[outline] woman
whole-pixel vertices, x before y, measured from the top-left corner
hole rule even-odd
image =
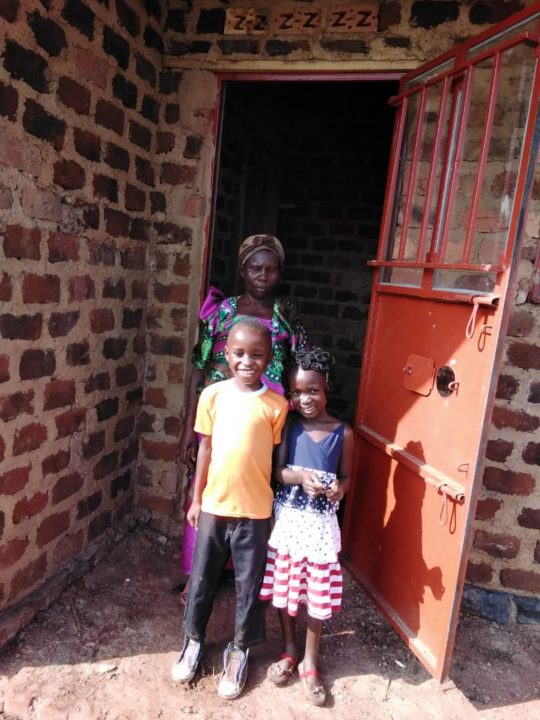
[[[192,370],[185,403],[184,427],[180,440],[180,460],[190,467],[195,463],[197,449],[197,439],[193,429],[199,393],[204,387],[215,382],[227,379],[231,376],[224,350],[229,330],[239,317],[246,316],[256,317],[269,328],[272,338],[272,358],[263,376],[264,384],[283,394],[282,384],[284,369],[292,352],[307,347],[306,332],[298,316],[295,304],[291,301],[278,298],[275,293],[279,282],[284,260],[284,250],[279,240],[275,236],[262,234],[248,237],[239,247],[239,272],[244,284],[244,294],[226,298],[213,288],[203,304],[200,315],[199,340],[192,353]],[[181,571],[190,575],[194,543],[194,532],[186,522],[184,529],[181,563]]]

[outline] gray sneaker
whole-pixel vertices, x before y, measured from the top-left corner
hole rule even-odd
[[[186,683],[191,681],[194,677],[198,669],[201,657],[203,653],[203,648],[202,643],[186,637],[184,643],[182,650],[178,659],[172,666],[172,678],[174,682]]]
[[[246,682],[249,650],[244,651],[237,647],[231,641],[224,652],[224,669],[218,685],[218,694],[221,698],[231,700],[237,698],[241,693]]]

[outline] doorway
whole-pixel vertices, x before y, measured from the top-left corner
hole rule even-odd
[[[240,292],[237,261],[238,247],[243,238],[254,233],[275,233],[285,246],[286,258],[280,294],[296,299],[311,342],[328,350],[336,357],[336,384],[330,400],[330,410],[349,422],[353,420],[373,275],[366,263],[376,255],[395,111],[387,104],[399,85],[394,80],[337,82],[317,81],[234,81],[223,82],[223,95],[207,281],[228,295]]]

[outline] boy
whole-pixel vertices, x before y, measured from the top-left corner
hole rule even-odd
[[[246,681],[249,646],[265,639],[264,607],[257,597],[264,572],[273,500],[270,484],[273,446],[279,443],[288,408],[287,400],[261,383],[261,377],[271,357],[271,337],[266,327],[254,318],[242,318],[230,329],[225,352],[233,377],[208,387],[202,393],[198,403],[195,430],[203,435],[198,451],[193,500],[187,514],[187,521],[198,530],[193,566],[184,618],[185,640],[180,656],[172,670],[173,680],[188,683],[195,675],[201,658],[205,634],[219,578],[230,554],[234,563],[236,597],[235,638],[224,651],[224,668],[218,688],[219,696],[234,700],[241,692]]]

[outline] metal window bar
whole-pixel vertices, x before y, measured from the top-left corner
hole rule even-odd
[[[463,249],[462,260],[467,263],[470,262],[470,258],[475,231],[475,226],[481,197],[492,133],[495,113],[496,101],[498,92],[501,66],[501,53],[496,52],[490,85],[488,105],[487,105],[485,122],[480,154],[469,215],[466,238]]]

